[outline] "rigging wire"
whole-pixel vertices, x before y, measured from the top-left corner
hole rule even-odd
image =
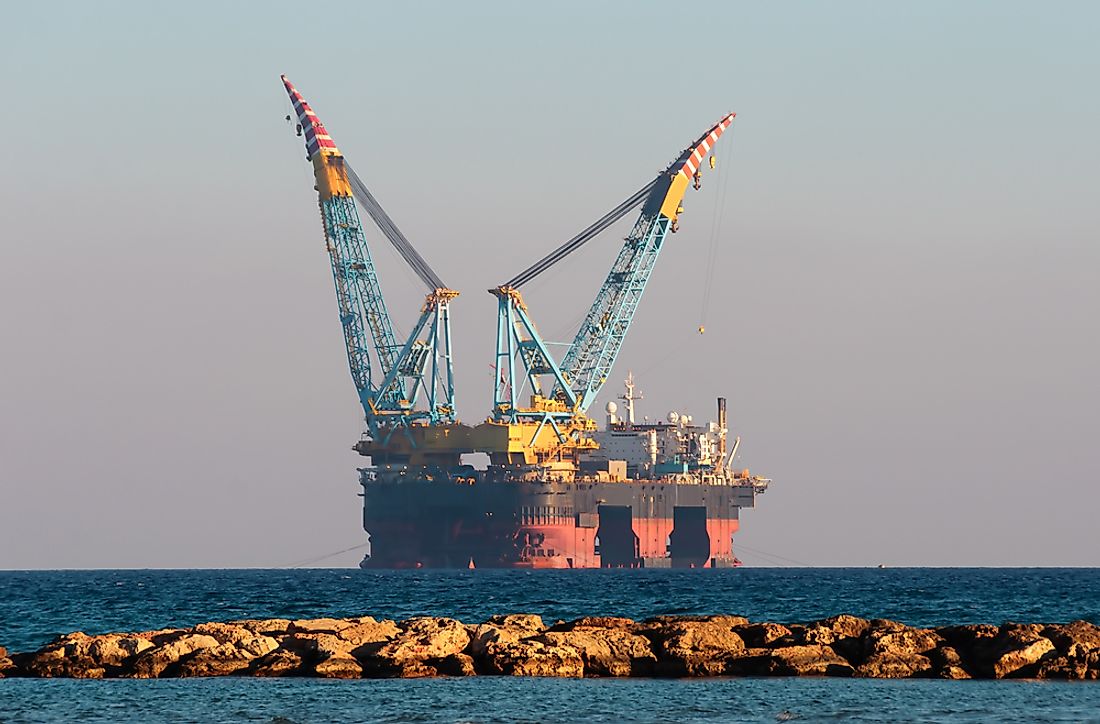
[[[700,329],[705,328],[715,276],[717,272],[717,262],[722,224],[724,219],[730,174],[729,172],[720,174],[711,228],[711,232],[707,260],[707,267],[700,313]],[[722,160],[726,162],[728,155],[723,153]],[[712,153],[713,157],[718,158],[717,153]]]
[[[533,279],[581,247],[642,203],[656,184],[658,179],[654,179],[574,237],[507,282],[504,286],[517,287]]]
[[[369,541],[354,546],[320,556],[280,566],[277,568],[294,568],[309,565],[346,553],[347,553],[370,546]]]
[[[349,164],[345,163],[352,190],[355,197],[393,246],[426,286],[431,290],[439,289],[447,287],[403,234]]]
[[[802,567],[814,567],[814,565],[809,563],[788,558],[775,554],[765,552],[748,547],[740,543],[735,543],[735,549],[749,552],[762,557],[777,559],[784,562]]]

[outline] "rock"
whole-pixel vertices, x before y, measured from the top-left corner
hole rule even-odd
[[[439,674],[447,676],[473,676],[477,673],[474,660],[471,656],[462,653],[458,653],[433,661],[434,667]]]
[[[494,615],[489,617],[485,623],[503,628],[527,630],[527,631],[538,632],[545,630],[545,626],[541,616],[530,614],[509,614],[505,615]]]
[[[933,666],[931,661],[926,655],[910,652],[899,653],[889,652],[870,654],[856,669],[856,674],[861,677],[874,678],[910,678],[928,676],[932,676]]]
[[[654,672],[657,659],[647,638],[632,633],[621,628],[606,628],[584,627],[566,631],[549,631],[534,638],[552,647],[571,647],[580,653],[584,666],[584,674],[592,676],[649,676]]]
[[[974,625],[963,625],[937,628],[936,632],[950,644],[965,660],[969,660],[975,647],[996,637],[999,633],[999,627],[986,624],[978,624]]]
[[[680,624],[701,623],[723,625],[727,625],[731,628],[749,625],[749,620],[743,616],[723,615],[661,615],[646,619],[645,624]]]
[[[958,666],[947,666],[937,671],[934,675],[938,678],[945,679],[958,680],[969,679],[973,677],[964,669]]]
[[[855,666],[855,675],[870,678],[908,678],[933,675],[933,662],[925,654],[944,644],[943,639],[935,630],[909,627],[895,621],[880,619],[869,621],[848,616],[839,616],[813,624],[805,636],[822,641],[832,639],[832,647]]]
[[[1051,654],[1056,652],[1054,645],[1049,639],[1039,638],[1006,651],[999,655],[992,664],[994,678],[1003,678],[1012,674],[1023,676],[1031,676],[1038,672],[1034,670],[1024,671],[1040,662]]]
[[[737,628],[737,632],[747,647],[754,648],[766,647],[781,639],[792,636],[792,632],[788,627],[774,623],[758,623]]]
[[[848,661],[860,661],[863,656],[862,638],[873,624],[868,620],[847,615],[840,615],[802,625],[790,625],[790,635],[783,636],[772,643],[761,643],[761,645],[785,646],[802,645],[827,645]],[[895,625],[900,628],[905,628],[899,624],[881,620],[877,622],[881,630],[886,630]]]
[[[5,676],[11,676],[19,672],[13,660],[8,655],[8,650],[0,645],[0,678],[5,678]]]
[[[302,654],[295,651],[280,648],[254,660],[248,670],[251,675],[261,677],[277,677],[301,675],[305,672],[306,662]]]
[[[356,654],[362,663],[366,676],[399,676],[403,677],[434,676],[439,674],[429,660],[444,659],[453,655],[463,653],[472,640],[470,634],[464,625],[454,619],[446,618],[418,617],[401,622],[397,635],[378,643],[357,647]]]
[[[652,641],[657,658],[655,673],[660,675],[681,676],[719,675],[725,673],[729,660],[742,654],[746,648],[743,640],[733,629],[748,624],[744,617],[721,616],[705,617],[660,617],[648,620],[637,631]]]
[[[519,676],[583,677],[584,665],[580,652],[571,646],[548,644],[542,641],[527,639],[514,642],[491,642],[487,646],[481,660],[485,669],[489,673]]]
[[[88,636],[80,631],[60,637],[39,651],[30,656],[25,669],[34,676],[47,677],[61,676],[79,678],[102,678],[108,675],[117,675],[119,671],[128,661],[141,652],[153,647],[153,643],[145,638],[128,634],[108,634],[100,636]]]
[[[378,656],[393,659],[417,659],[440,658],[463,652],[470,642],[470,635],[465,626],[456,620],[448,618],[419,617],[404,621],[400,627],[400,632],[378,650]]]
[[[887,621],[885,625],[879,626],[874,623],[869,627],[864,639],[864,654],[868,657],[877,654],[889,654],[902,656],[918,654],[923,654],[942,645],[945,641],[935,630],[909,627]]]
[[[1045,627],[1041,632],[1042,636],[1050,640],[1061,653],[1075,658],[1100,649],[1100,627],[1088,621],[1079,620],[1063,625],[1053,625]]]
[[[1080,658],[1064,655],[1054,655],[1040,661],[1034,673],[1035,678],[1048,679],[1083,680],[1089,677],[1089,669],[1087,660],[1084,656]]]
[[[553,626],[550,630],[566,632],[581,629],[632,629],[636,624],[632,619],[620,617],[597,616],[593,617],[582,617],[570,622],[561,622]]]
[[[852,665],[827,645],[817,644],[813,645],[792,646],[770,649],[766,656],[769,675],[786,676],[851,676],[855,673]]]
[[[961,652],[969,664],[968,669],[976,675],[985,678],[1002,678],[1009,676],[1027,677],[1036,675],[1039,662],[1046,658],[1057,656],[1057,650],[1052,642],[1041,635],[1044,627],[1036,625],[1004,624],[993,637],[983,636],[972,643],[968,657],[965,652]]]
[[[363,667],[352,655],[336,654],[323,659],[314,665],[314,672],[322,678],[349,679],[361,678],[363,674]]]
[[[468,653],[476,658],[483,656],[489,643],[516,643],[524,639],[538,634],[545,630],[541,617],[533,615],[513,615],[509,616],[491,616],[486,623],[474,627],[470,632],[471,638]]]
[[[259,633],[249,628],[234,624],[204,623],[194,627],[193,631],[197,634],[205,634],[211,636],[221,644],[232,644],[241,654],[251,658],[264,655],[274,650],[279,646],[277,640],[271,636]]]
[[[813,622],[802,628],[802,640],[806,644],[832,645],[838,641],[846,639],[857,639],[864,636],[873,624],[868,620],[848,615],[840,615]],[[888,629],[893,622],[880,622],[882,630]]]
[[[361,617],[353,625],[343,629],[336,634],[340,638],[357,647],[388,641],[394,639],[402,632],[393,620],[378,621],[370,617]]]
[[[342,630],[354,625],[351,621],[343,619],[323,618],[316,619],[303,619],[290,622],[286,630],[287,634],[300,633],[324,633],[335,634]]]
[[[965,669],[962,659],[956,650],[950,646],[944,645],[926,653],[932,667],[931,674],[934,678],[949,679],[968,679],[972,677]]]
[[[88,649],[88,655],[100,665],[120,667],[130,658],[154,646],[153,642],[144,638],[134,636],[109,634],[104,636],[96,637]]]
[[[178,672],[179,677],[202,677],[231,675],[244,672],[257,656],[243,651],[231,643],[222,643],[212,648],[202,648],[180,661]]]
[[[219,642],[211,636],[203,634],[185,634],[162,645],[146,650],[137,656],[132,665],[129,673],[135,678],[158,678],[167,669],[177,663],[180,659],[201,649],[212,649],[219,646]]]
[[[285,635],[291,623],[289,619],[256,619],[252,620],[241,620],[229,622],[232,625],[243,628],[256,634],[273,637]]]

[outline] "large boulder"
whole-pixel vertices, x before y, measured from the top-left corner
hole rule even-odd
[[[633,629],[636,625],[635,621],[629,618],[605,616],[587,616],[568,622],[561,622],[553,626],[548,630],[568,632],[578,629],[619,629],[626,630]],[[539,617],[532,617],[541,621]]]
[[[564,644],[557,644],[531,639],[524,639],[517,641],[495,641],[488,643],[479,660],[479,668],[487,673],[517,676],[565,677],[582,677],[584,672],[584,663],[580,652],[572,646]]]
[[[966,669],[959,653],[952,646],[944,645],[925,653],[931,664],[931,674],[934,678],[960,680],[972,678],[970,674]]]
[[[258,677],[275,677],[298,676],[311,672],[303,653],[288,649],[280,648],[252,661],[248,673]]]
[[[339,631],[336,636],[357,648],[385,642],[395,638],[401,634],[401,630],[394,621],[388,619],[379,621],[371,617],[362,617],[354,620],[352,625]]]
[[[797,627],[792,627],[792,632],[797,631],[797,637],[801,639],[801,643],[809,645],[817,644],[830,646],[840,641],[851,639],[858,639],[864,636],[872,626],[872,622],[865,619],[847,615],[838,615]],[[881,620],[876,622],[880,628],[890,628],[893,623]]]
[[[471,641],[470,633],[461,622],[450,618],[418,617],[401,622],[398,626],[399,631],[395,636],[376,643],[361,645],[356,650],[356,654],[363,666],[365,674],[371,676],[405,677],[434,676],[439,674],[436,662],[464,652]]]
[[[852,665],[829,646],[822,644],[811,644],[809,645],[793,646],[770,649],[765,658],[768,675],[779,676],[835,676],[848,677],[853,675],[854,671]]]
[[[877,620],[871,623],[863,637],[861,659],[856,672],[859,676],[874,678],[908,678],[932,675],[933,667],[931,659],[926,654],[944,644],[944,640],[935,630],[909,627],[893,621]]]
[[[657,658],[655,674],[670,676],[692,676],[719,675],[725,673],[728,662],[744,653],[746,648],[744,641],[734,629],[749,624],[746,618],[731,616],[682,617],[666,616],[648,620],[637,628],[637,632],[650,640]]]
[[[540,616],[534,615],[510,615],[506,616],[492,616],[484,623],[470,629],[471,640],[469,646],[468,653],[476,659],[485,655],[489,643],[507,644],[512,643],[517,643],[522,640],[539,634],[546,629]]]
[[[286,619],[280,619],[255,619],[231,621],[230,624],[247,630],[253,633],[271,637],[279,637],[285,635],[292,621]]]
[[[203,649],[212,649],[221,645],[214,637],[204,634],[186,633],[170,640],[165,643],[146,650],[137,656],[131,664],[129,674],[135,678],[158,678],[170,668],[176,669],[176,665],[182,658]]]
[[[323,678],[346,679],[360,678],[363,674],[363,667],[352,655],[337,654],[323,658],[315,664],[313,668],[316,675]]]
[[[380,647],[377,652],[377,656],[390,659],[419,659],[440,658],[463,652],[470,642],[470,634],[461,622],[450,618],[420,617],[403,621],[399,626],[399,633]]]
[[[29,657],[24,667],[31,675],[45,677],[61,676],[80,678],[102,678],[109,675],[119,675],[135,657],[154,646],[152,642],[144,637],[127,634],[109,634],[98,636],[88,636],[80,631],[60,637]]]
[[[584,674],[594,676],[641,676],[652,675],[657,661],[648,639],[620,628],[582,627],[567,631],[550,631],[540,635],[534,639],[553,647],[570,647],[579,652],[584,663]]]
[[[458,653],[439,659],[433,661],[433,666],[438,674],[446,676],[471,676],[476,675],[477,671],[474,659],[470,655],[463,653]]]
[[[192,629],[194,633],[209,635],[215,639],[221,644],[231,644],[244,655],[251,658],[264,655],[278,648],[278,642],[274,637],[240,625],[217,623],[204,623],[196,626]]]
[[[776,623],[766,622],[743,626],[736,629],[738,634],[743,640],[746,646],[750,648],[757,648],[768,647],[779,641],[792,636],[792,630],[786,626]]]
[[[971,649],[970,668],[977,676],[988,678],[1021,677],[1025,678],[1036,676],[1039,672],[1039,665],[1044,659],[1057,657],[1058,652],[1052,641],[1042,636],[1043,626],[1032,624],[1016,624],[1008,623],[1000,627],[996,636],[977,641]]]
[[[1084,656],[1091,652],[1100,650],[1100,626],[1087,621],[1079,620],[1063,625],[1049,625],[1042,629],[1041,635],[1050,640],[1061,654],[1067,655],[1075,658]]]
[[[201,648],[190,655],[180,660],[176,674],[181,677],[201,677],[235,675],[245,672],[256,655],[243,651],[231,643],[222,643],[212,648]]]

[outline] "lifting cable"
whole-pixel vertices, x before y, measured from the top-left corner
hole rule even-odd
[[[400,255],[426,286],[431,290],[448,288],[412,245],[381,206],[349,164],[345,163],[354,196]]]
[[[706,273],[701,304],[700,319],[700,329],[704,328],[707,321],[714,279],[717,272],[717,264],[722,226],[726,208],[728,187],[731,174],[727,172],[719,175],[717,192],[713,212],[706,264]],[[728,156],[723,155],[723,166],[728,162]],[[712,157],[717,157],[716,153],[712,151]]]
[[[657,183],[657,179],[654,179],[584,230],[542,259],[507,282],[504,286],[516,288],[530,281],[579,248],[616,222],[643,202]]]

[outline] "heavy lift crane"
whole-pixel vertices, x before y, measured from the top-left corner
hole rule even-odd
[[[282,80],[296,114],[298,135],[304,135],[307,157],[313,166],[327,250],[329,254],[350,371],[364,412],[368,431],[355,449],[381,465],[436,464],[457,463],[459,454],[468,451],[459,434],[452,440],[450,431],[461,426],[456,423],[449,304],[459,293],[447,287],[404,236],[344,158],[328,132],[304,98],[284,75]],[[418,319],[405,343],[398,344],[356,206],[356,199],[429,290]]]
[[[576,469],[578,453],[597,447],[588,434],[597,427],[586,411],[600,392],[621,347],[667,235],[676,231],[683,198],[690,183],[698,191],[703,163],[720,136],[734,123],[735,114],[731,112],[690,145],[657,177],[576,236],[504,284],[489,290],[498,300],[496,378],[491,422],[497,426],[481,449],[489,451],[493,464],[538,466],[542,475],[568,480]],[[561,363],[557,362],[533,321],[518,289],[598,235],[641,204],[641,212]],[[517,397],[527,385],[530,390],[529,404],[522,406]]]
[[[489,477],[573,480],[580,452],[598,448],[590,436],[597,424],[586,413],[603,386],[620,349],[667,235],[676,230],[688,184],[699,190],[702,165],[719,137],[731,126],[736,115],[731,112],[690,145],[663,172],[587,228],[507,282],[490,290],[498,299],[496,374],[493,410],[488,420],[474,427],[460,424],[455,415],[449,304],[459,293],[446,286],[405,237],[342,155],[320,120],[288,79],[282,75],[313,168],[351,374],[364,412],[368,432],[354,449],[371,458],[377,470],[401,476],[414,469],[430,478],[463,470],[462,453],[488,452],[492,465]],[[519,289],[640,206],[641,213],[561,363],[557,361],[532,320]],[[398,345],[358,214],[356,200],[429,290],[418,320],[404,344]],[[519,403],[520,391],[529,385],[531,393],[527,405]]]

